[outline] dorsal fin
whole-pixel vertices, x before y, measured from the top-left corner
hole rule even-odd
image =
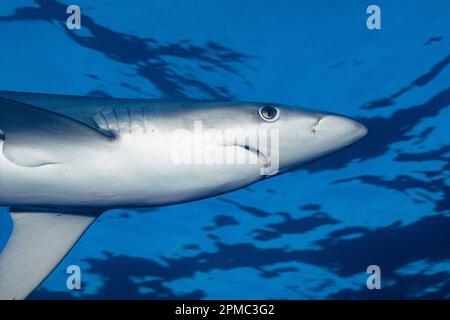
[[[3,133],[5,142],[3,148],[3,153],[8,160],[18,165],[30,167],[38,166],[50,163],[57,163],[69,161],[74,157],[74,150],[87,149],[86,151],[94,151],[108,146],[112,139],[100,132],[80,122],[62,115],[23,103],[8,99],[0,98],[0,128]]]
[[[72,215],[53,213],[25,213],[11,213],[14,225],[12,234],[6,246],[0,256],[0,300],[10,299],[24,299],[46,278],[74,245],[89,226],[95,220],[95,216]]]

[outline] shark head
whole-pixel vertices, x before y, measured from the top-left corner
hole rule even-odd
[[[352,144],[366,135],[367,131],[365,126],[349,118],[329,113],[271,103],[227,103],[208,103],[200,109],[186,109],[182,111],[183,127],[192,127],[194,132],[197,128],[197,141],[202,141],[203,148],[198,148],[196,152],[204,152],[204,145],[214,145],[217,149],[224,148],[220,152],[218,159],[229,165],[245,165],[252,164],[261,168],[260,175],[273,175],[290,170],[308,162],[315,160]],[[189,144],[192,150],[194,144]]]
[[[305,109],[306,108],[296,108],[271,104],[266,104],[261,106],[255,106],[258,110],[260,117],[259,121],[264,123],[264,127],[279,131],[278,146],[270,151],[275,151],[275,156],[278,155],[278,172],[275,165],[273,169],[266,171],[270,174],[287,171],[306,163],[320,158],[352,144],[362,138],[367,134],[367,128],[363,125],[347,117],[334,114]]]

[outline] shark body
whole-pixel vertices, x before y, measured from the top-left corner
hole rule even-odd
[[[348,118],[328,113],[270,103],[198,101],[179,101],[100,98],[0,91],[0,206],[8,207],[14,222],[13,234],[0,257],[0,299],[22,299],[32,292],[54,268],[99,214],[113,208],[161,206],[207,198],[244,187],[270,176],[285,172],[354,143],[366,134],[367,130],[364,126]],[[241,133],[256,133],[257,139],[247,136],[241,140]],[[246,161],[227,161],[230,153],[232,160],[243,159]],[[269,141],[261,146],[262,136]]]

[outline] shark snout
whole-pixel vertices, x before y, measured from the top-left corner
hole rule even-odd
[[[317,124],[314,127],[314,132],[323,137],[332,141],[337,145],[342,146],[348,145],[360,139],[366,135],[368,131],[366,127],[362,124],[356,121],[346,117],[335,115],[322,115],[318,120]]]

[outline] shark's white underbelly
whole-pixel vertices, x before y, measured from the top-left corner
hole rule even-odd
[[[110,148],[91,155],[79,155],[73,162],[47,165],[36,167],[27,167],[19,166],[11,162],[0,151],[0,205],[13,206],[83,207],[111,208],[116,207],[132,207],[161,205],[189,201],[222,193],[248,185],[261,179],[258,166],[241,164],[237,165],[225,164],[210,165],[200,164],[176,164],[171,160],[167,141],[154,142],[154,146],[146,145],[144,149],[137,143],[138,139],[131,139],[124,138]],[[237,152],[248,152],[239,147]],[[152,148],[152,153],[148,153],[148,147]],[[4,141],[0,141],[0,149]]]

